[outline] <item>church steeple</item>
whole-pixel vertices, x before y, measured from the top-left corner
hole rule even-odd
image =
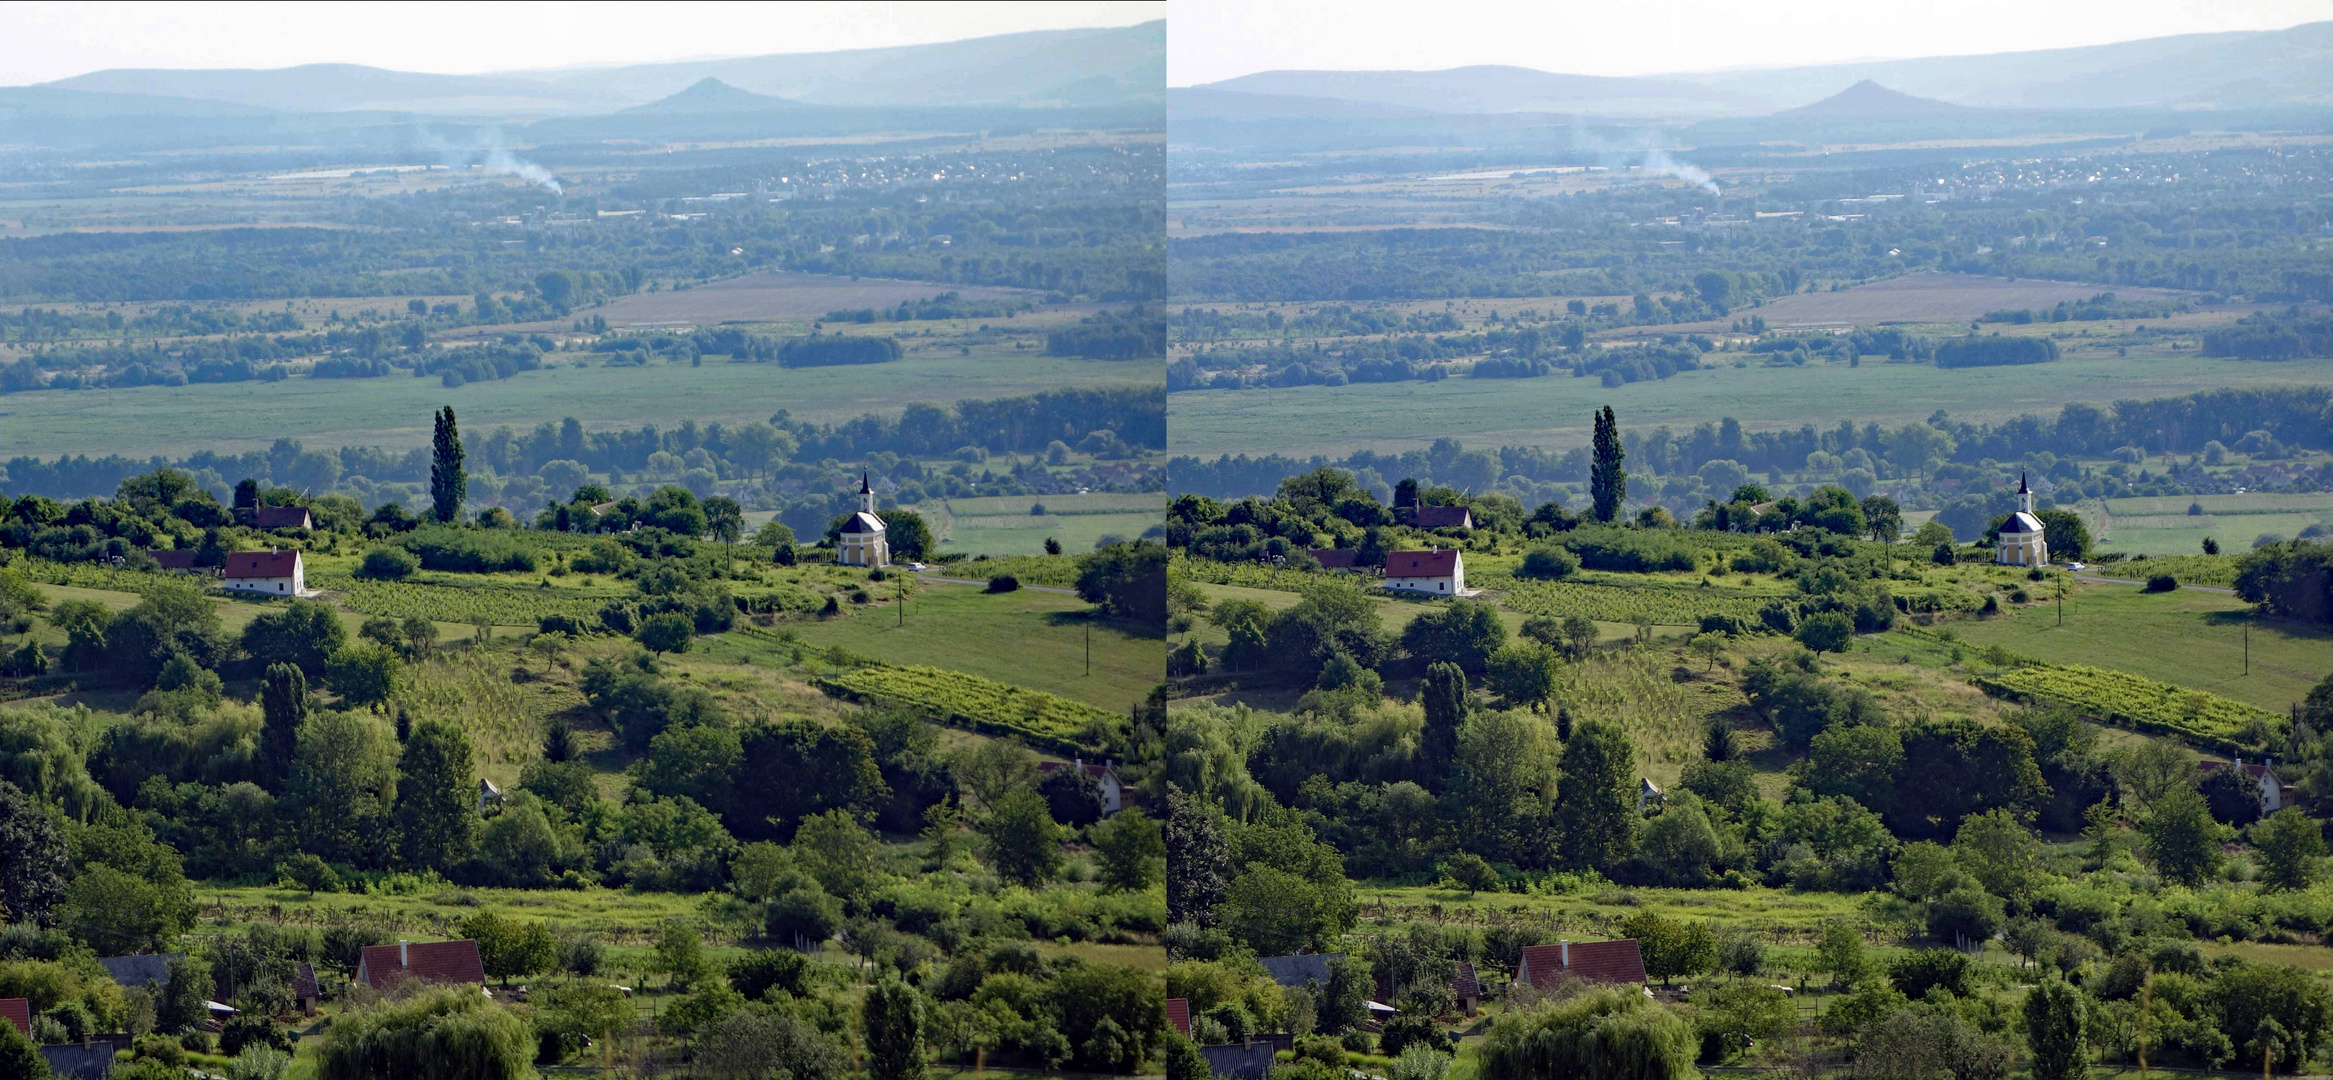
[[[2029,514],[2033,512],[2033,501],[2032,494],[2026,479],[2026,474],[2021,471],[2020,480],[2020,487],[2018,493],[2020,511]]]
[[[860,497],[861,511],[871,515],[875,512],[875,501],[869,480],[869,474],[863,470]]]

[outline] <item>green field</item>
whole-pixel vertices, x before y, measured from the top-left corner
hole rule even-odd
[[[1046,539],[1059,540],[1065,554],[1076,554],[1094,549],[1103,538],[1133,539],[1163,523],[1166,495],[1143,493],[1096,493],[1035,496],[1001,496],[945,500],[917,506],[939,539],[942,552],[994,556],[1043,554]],[[1043,506],[1045,514],[1029,513],[1034,506]]]
[[[1130,632],[1125,624],[1104,619],[1092,622],[1093,674],[1083,674],[1087,605],[1073,596],[1027,589],[1007,594],[986,594],[980,587],[926,584],[910,599],[904,628],[891,604],[853,609],[847,616],[784,625],[804,642],[816,647],[837,646],[893,664],[949,668],[1058,694],[1118,712],[1138,701],[1164,676],[1164,639]],[[702,642],[700,648],[710,659],[767,657],[786,651],[784,645],[746,634],[730,634]]]
[[[1952,622],[1948,627],[1962,640],[1979,647],[1999,645],[2017,654],[2045,661],[2117,669],[2226,696],[2281,714],[2333,669],[2333,633],[2250,616],[2247,605],[2232,595],[2184,589],[2168,593],[2147,593],[2137,585],[2084,584],[2070,587],[2064,606],[2064,626],[2058,626],[2055,604],[2039,603],[2011,608],[1994,619]],[[2245,627],[2250,627],[2250,675],[2244,675]]]
[[[2250,493],[2238,495],[2210,495],[2116,499],[2106,501],[2107,527],[2099,546],[2102,551],[2141,554],[2186,554],[2200,552],[2205,537],[2215,538],[2225,552],[2247,551],[2262,534],[2291,540],[2312,525],[2333,525],[2333,493]],[[2203,514],[2188,514],[2189,506],[2200,504]]]
[[[2026,412],[2052,414],[2064,403],[2172,396],[2207,389],[2333,382],[2333,359],[2269,365],[2202,359],[2192,352],[2139,354],[2125,358],[2084,350],[2050,364],[1949,370],[1911,363],[1811,364],[1800,367],[1721,367],[1610,388],[1583,378],[1477,379],[1178,392],[1169,396],[1170,451],[1211,459],[1221,454],[1345,455],[1361,449],[1392,453],[1425,447],[1438,438],[1455,438],[1473,447],[1520,445],[1566,447],[1588,443],[1591,410],[1610,403],[1631,431],[1665,424],[1681,431],[1728,415],[1753,428],[1797,427],[1812,417],[1846,417],[1892,425],[1925,418],[1940,408],[1959,421],[2000,421]],[[1711,354],[1710,362],[1729,362],[1731,354]]]
[[[700,423],[761,421],[783,408],[799,419],[829,422],[909,404],[1021,395],[1052,389],[1124,385],[1140,377],[1158,378],[1161,369],[1048,357],[1004,348],[975,349],[971,357],[916,355],[874,368],[855,366],[792,369],[711,359],[700,367],[660,362],[641,366],[575,365],[575,354],[551,353],[553,368],[447,389],[435,378],[293,379],[101,390],[46,390],[8,395],[0,405],[0,455],[181,456],[206,449],[228,452],[267,448],[277,437],[303,441],[312,449],[345,445],[422,446],[430,439],[429,415],[441,405],[452,405],[472,438],[503,424],[522,431],[572,415],[594,430],[655,424],[665,428],[692,417]]]

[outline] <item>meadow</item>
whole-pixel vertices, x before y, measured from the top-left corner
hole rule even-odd
[[[2132,349],[2129,357],[2085,349],[2048,364],[1970,369],[1940,369],[1924,363],[1810,363],[1803,367],[1726,366],[1729,353],[1704,358],[1721,366],[1608,388],[1596,380],[1555,376],[1525,379],[1473,379],[1175,392],[1168,399],[1170,452],[1212,459],[1221,454],[1346,455],[1355,451],[1402,452],[1450,437],[1471,446],[1523,445],[1562,448],[1588,443],[1591,411],[1609,403],[1633,431],[1664,425],[1683,431],[1726,415],[1753,429],[1792,428],[1829,416],[1893,425],[1925,419],[1940,408],[1956,420],[1996,422],[2025,413],[2053,414],[2064,404],[2179,395],[2207,389],[2321,384],[2333,380],[2333,359],[2311,359],[2271,365],[2202,358],[2191,351]]]
[[[2238,495],[2107,499],[2099,550],[2140,554],[2187,554],[2200,552],[2204,538],[2215,539],[2224,552],[2248,550],[2263,535],[2291,540],[2312,526],[2333,525],[2333,493],[2249,493]],[[2189,514],[2190,505],[2201,506],[2203,514]]]
[[[941,500],[917,506],[938,537],[942,552],[993,556],[1034,555],[1043,552],[1046,539],[1057,540],[1067,554],[1091,550],[1104,538],[1132,539],[1161,524],[1167,497],[1162,493],[1095,493],[1071,495],[988,497]],[[1030,513],[1038,505],[1047,512],[1041,514]]]
[[[317,379],[313,378],[95,390],[41,390],[0,397],[0,457],[69,455],[182,456],[207,449],[228,453],[263,448],[284,437],[321,449],[347,445],[401,448],[428,444],[428,416],[442,404],[455,407],[465,431],[483,433],[504,425],[525,432],[548,418],[575,417],[592,430],[676,425],[686,419],[729,424],[764,420],[783,408],[798,420],[834,422],[869,412],[892,412],[910,403],[1017,396],[1053,389],[1123,386],[1158,370],[1047,356],[1006,346],[973,346],[970,357],[916,352],[873,371],[858,366],[791,368],[714,359],[696,367],[662,361],[639,366],[612,365],[567,353],[550,354],[547,368],[449,390],[434,378]]]

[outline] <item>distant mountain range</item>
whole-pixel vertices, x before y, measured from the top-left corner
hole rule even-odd
[[[2333,22],[2316,22],[2284,30],[2184,35],[2088,47],[1762,70],[1691,73],[1646,77],[1607,77],[1561,74],[1509,66],[1475,66],[1436,71],[1268,71],[1175,91],[1171,103],[1177,117],[1348,116],[1354,103],[1444,114],[1546,113],[1598,118],[1686,120],[1774,115],[1802,118],[1942,117],[1960,109],[2036,110],[2249,108],[2295,105],[2333,105]]]
[[[0,88],[0,117],[11,107],[54,115],[63,110],[134,115],[195,115],[191,108],[165,99],[301,113],[411,113],[457,116],[541,116],[605,114],[670,103],[670,111],[751,111],[794,104],[843,107],[1098,106],[1157,99],[1164,89],[1164,22],[1156,21],[1129,27],[1036,31],[925,45],[592,68],[462,75],[403,72],[348,64],[316,64],[277,69],[109,69],[27,88]]]

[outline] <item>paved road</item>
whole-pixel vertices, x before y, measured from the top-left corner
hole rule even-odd
[[[986,586],[987,580],[965,579],[939,576],[928,573],[918,573],[919,581],[938,583]],[[1041,591],[1076,596],[1075,589],[1024,584],[1020,587],[1026,590]]]
[[[2116,578],[2090,575],[2076,572],[2072,575],[2075,580],[2088,583],[2136,585],[2144,585],[2145,581],[2138,579]],[[2229,595],[2233,595],[2235,590],[2228,588],[2203,586],[2181,583],[2180,589]]]

